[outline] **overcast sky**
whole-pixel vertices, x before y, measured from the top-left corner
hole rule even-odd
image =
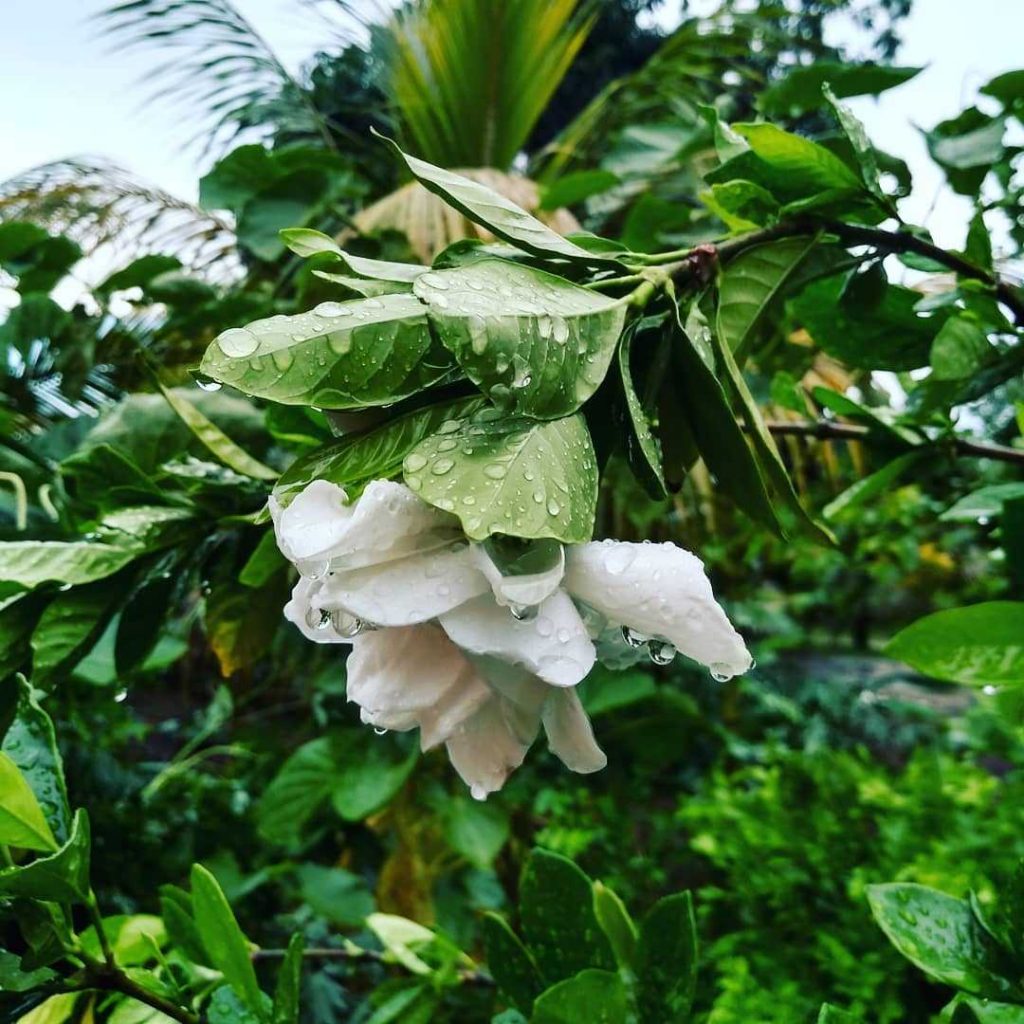
[[[73,155],[98,155],[111,158],[140,176],[185,197],[194,197],[201,166],[195,153],[181,148],[189,130],[176,120],[181,113],[165,106],[142,108],[141,100],[148,90],[139,81],[160,58],[153,54],[112,52],[87,16],[103,4],[93,0],[0,0],[0,73],[5,101],[0,116],[0,180],[39,163]],[[938,194],[942,176],[931,167],[915,124],[926,127],[957,112],[976,95],[977,87],[999,72],[1024,65],[1024,0],[914,0],[914,11],[904,28],[905,45],[898,62],[930,65],[918,78],[875,101],[857,101],[856,108],[878,145],[909,160],[915,175],[915,198],[904,215],[919,220],[935,205],[928,223],[941,242],[960,245],[962,224],[956,200]],[[324,29],[296,0],[237,0],[238,7],[253,21],[289,67],[298,67],[324,40]],[[669,0],[664,17],[670,20],[679,4]],[[378,0],[360,0],[368,10],[378,6]]]

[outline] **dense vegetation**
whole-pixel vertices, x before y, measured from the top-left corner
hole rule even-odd
[[[1024,847],[1017,802],[1024,794],[1024,434],[1021,158],[1024,70],[985,83],[977,105],[925,131],[930,154],[974,211],[954,251],[900,216],[914,183],[904,163],[874,148],[844,99],[894,89],[919,71],[893,64],[907,2],[730,4],[661,36],[637,0],[423,0],[330,46],[293,77],[229,0],[135,0],[106,10],[101,23],[121,44],[167,48],[163,93],[187,107],[206,167],[195,207],[99,162],[48,164],[0,186],[0,273],[15,297],[3,323],[0,380],[0,1019],[26,1024],[495,1023],[1024,1022]],[[500,714],[478,750],[459,747],[472,715],[442,732],[440,703],[400,703],[451,658]],[[373,658],[399,694],[397,710],[367,698]],[[847,52],[825,46],[825,25],[836,16],[859,26]],[[452,614],[487,601],[475,633]],[[364,509],[371,540],[341,544]],[[393,538],[403,515],[425,525]]]

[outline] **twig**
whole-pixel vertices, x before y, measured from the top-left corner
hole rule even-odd
[[[872,429],[863,425],[828,420],[766,421],[765,426],[775,436],[800,436],[828,440],[867,441],[871,439]],[[1024,450],[955,436],[938,442],[946,445],[959,455],[983,458],[1024,466]]]

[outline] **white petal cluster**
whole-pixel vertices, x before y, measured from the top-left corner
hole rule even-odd
[[[575,688],[595,664],[594,634],[614,622],[632,644],[648,643],[654,660],[667,660],[677,650],[709,667],[720,680],[746,671],[752,663],[746,647],[715,600],[701,561],[676,545],[604,541],[559,548],[551,564],[529,575],[502,573],[483,545],[467,543],[456,517],[429,505],[400,483],[383,480],[370,483],[359,498],[349,504],[345,490],[324,480],[311,483],[285,508],[270,500],[279,548],[301,573],[284,613],[311,641],[352,644],[347,677],[347,697],[360,705],[362,720],[382,730],[419,730],[424,751],[444,743],[453,765],[478,799],[500,788],[543,728],[552,751],[572,770],[586,774],[606,765]]]

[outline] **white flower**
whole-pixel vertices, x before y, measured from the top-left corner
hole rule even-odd
[[[285,508],[270,500],[278,545],[302,574],[284,613],[308,638],[323,643],[349,643],[347,697],[360,705],[362,720],[380,729],[402,731],[419,727],[424,751],[444,742],[453,765],[478,799],[500,788],[543,727],[552,751],[574,772],[594,772],[606,764],[574,687],[589,673],[597,656],[590,634],[613,622],[634,646],[650,641],[651,656],[666,661],[676,649],[711,668],[718,679],[745,672],[752,662],[743,642],[715,600],[701,561],[676,545],[603,541],[562,548],[549,541],[546,562],[515,574],[500,569],[485,546],[467,543],[455,516],[429,506],[403,485],[383,480],[370,483],[359,499],[348,505],[344,489],[325,481],[313,481]]]

